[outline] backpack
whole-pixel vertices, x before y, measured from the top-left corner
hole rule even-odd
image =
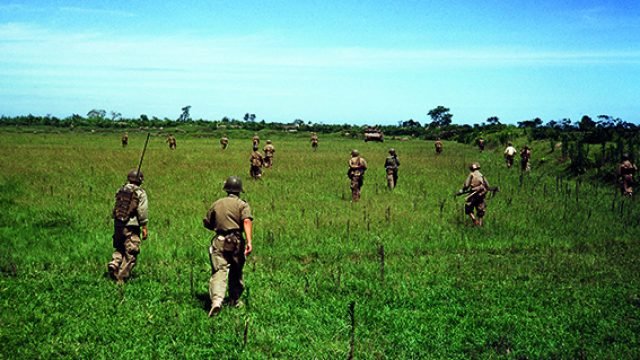
[[[114,219],[122,222],[126,222],[135,215],[139,202],[139,197],[136,191],[138,189],[125,186],[122,186],[116,194],[115,199],[116,199],[114,207],[113,212]]]

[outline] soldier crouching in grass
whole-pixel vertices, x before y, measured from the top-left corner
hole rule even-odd
[[[470,171],[471,171],[463,185],[462,189],[458,191],[458,196],[466,193],[470,194],[465,199],[465,212],[471,219],[474,225],[483,226],[483,219],[486,209],[485,197],[490,190],[489,184],[484,176],[480,172],[480,164],[476,162],[470,165]]]
[[[361,192],[361,188],[363,184],[364,174],[367,169],[367,164],[365,159],[361,157],[358,151],[354,149],[351,153],[351,158],[349,161],[349,167],[347,175],[351,181],[352,198],[352,202],[357,202],[360,198]]]
[[[136,258],[140,251],[141,235],[143,240],[147,239],[148,235],[148,202],[146,192],[141,187],[144,177],[142,173],[134,169],[129,172],[127,178],[128,183],[121,187],[116,194],[116,199],[113,211],[114,225],[113,246],[115,250],[112,255],[112,260],[108,265],[108,271],[110,276],[119,282],[128,279],[136,263]]]
[[[241,179],[235,176],[230,176],[224,183],[223,190],[229,195],[214,202],[203,220],[204,227],[216,232],[209,250],[212,273],[209,283],[209,293],[211,300],[211,308],[208,316],[214,316],[220,312],[228,283],[229,287],[228,305],[234,307],[239,307],[243,305],[240,298],[244,289],[243,274],[243,267],[247,257],[252,251],[252,220],[251,209],[248,203],[239,198],[239,194],[243,191]],[[246,242],[243,236],[243,231],[246,237]]]

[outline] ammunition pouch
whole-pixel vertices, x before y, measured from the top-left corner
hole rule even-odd
[[[243,241],[241,234],[237,230],[230,232],[219,232],[216,236],[214,240],[217,248],[224,252],[236,253],[240,252]]]
[[[122,187],[116,194],[116,198],[115,205],[113,211],[113,216],[115,220],[126,223],[128,220],[136,214],[137,209],[139,202],[139,198],[136,189],[126,188],[128,187]]]

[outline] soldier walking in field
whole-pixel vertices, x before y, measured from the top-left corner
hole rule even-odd
[[[263,155],[258,151],[258,146],[254,144],[253,151],[250,157],[250,176],[254,179],[260,179],[262,175],[261,167],[264,165],[263,159]]]
[[[479,147],[480,152],[483,152],[485,147],[485,140],[483,138],[479,138],[477,141],[478,149]]]
[[[121,140],[122,146],[123,148],[127,146],[128,145],[129,137],[127,132],[125,132],[122,136]]]
[[[319,140],[317,134],[314,132],[312,132],[311,137],[311,144],[313,151],[317,151],[318,145]]]
[[[220,139],[220,143],[222,148],[222,150],[226,150],[226,149],[228,146],[229,140],[227,136],[225,135]]]
[[[354,149],[351,153],[351,158],[349,161],[349,167],[347,175],[351,179],[352,201],[357,202],[360,198],[361,192],[361,188],[363,184],[364,176],[365,172],[367,169],[367,164],[365,159],[361,157],[358,151]]]
[[[471,219],[474,225],[483,226],[483,219],[486,209],[485,197],[490,190],[489,184],[485,177],[480,172],[480,167],[479,163],[475,162],[470,165],[470,173],[464,183],[462,189],[458,191],[458,195],[468,194],[465,200],[465,212]]]
[[[232,307],[241,307],[243,304],[240,298],[244,290],[243,269],[247,256],[252,252],[252,220],[251,209],[248,203],[239,198],[239,194],[243,191],[241,179],[235,176],[230,176],[224,183],[223,190],[229,195],[214,202],[203,220],[204,227],[215,232],[209,250],[209,254],[212,270],[212,274],[209,281],[209,294],[211,301],[210,317],[220,312],[228,284],[228,305]]]
[[[530,168],[531,149],[527,146],[529,145],[525,145],[523,149],[522,149],[520,153],[521,161],[521,171],[527,172],[530,171],[531,166]]]
[[[260,139],[257,133],[255,133],[252,139],[252,142],[254,147],[258,147],[259,143],[260,143]]]
[[[441,154],[443,150],[443,144],[440,138],[436,138],[436,140],[434,144],[435,146],[435,151],[437,155]]]
[[[398,167],[401,165],[397,156],[394,148],[389,149],[389,155],[385,161],[385,166],[387,177],[387,181],[389,189],[393,190],[397,184],[398,176]]]
[[[170,133],[167,138],[166,141],[169,145],[169,147],[171,150],[175,150],[177,145],[176,138]]]
[[[272,144],[271,140],[267,140],[266,143],[265,147],[263,148],[264,154],[264,167],[269,168],[271,168],[273,164],[273,159],[275,151],[275,149],[273,145]]]
[[[511,142],[507,142],[507,147],[504,152],[504,156],[506,163],[507,168],[511,168],[513,165],[515,155],[517,151],[513,146]]]
[[[633,194],[634,175],[636,171],[637,173],[637,168],[635,164],[631,162],[629,154],[626,153],[622,155],[622,162],[618,166],[617,172],[618,178],[620,185],[621,195],[631,197]]]
[[[146,192],[141,188],[144,178],[143,174],[137,170],[133,169],[128,173],[127,178],[128,183],[122,186],[117,192],[115,198],[115,205],[113,210],[114,226],[113,243],[114,251],[112,255],[112,260],[108,265],[108,271],[111,277],[121,282],[127,279],[136,264],[136,258],[140,251],[141,235],[143,240],[147,239],[148,235],[148,202]]]

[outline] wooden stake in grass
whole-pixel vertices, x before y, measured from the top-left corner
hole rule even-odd
[[[193,298],[194,295],[194,290],[193,273],[193,261],[191,262],[190,277],[190,293]]]
[[[351,360],[354,358],[355,342],[355,326],[356,328],[355,319],[355,301],[351,301],[348,312],[349,314],[351,324],[350,341],[350,349],[348,359]]]
[[[243,338],[243,347],[246,347],[248,340],[248,332],[250,319],[247,317],[245,321],[244,331]]]
[[[378,248],[378,252],[380,264],[380,277],[381,285],[384,285],[384,281],[385,275],[384,271],[385,263],[385,253],[384,246],[382,243]]]
[[[387,223],[390,223],[391,217],[391,210],[389,205],[386,209],[385,215]]]

